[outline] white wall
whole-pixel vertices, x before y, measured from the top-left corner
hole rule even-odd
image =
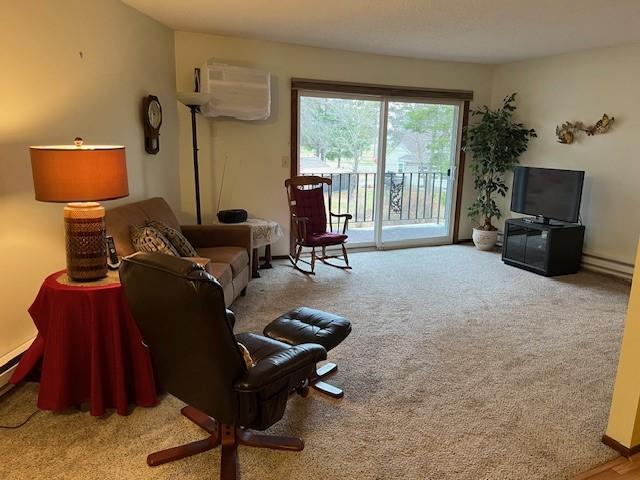
[[[45,275],[65,267],[62,205],[36,202],[34,198],[28,146],[36,144],[71,143],[75,136],[82,136],[87,143],[124,144],[126,148],[131,197],[119,201],[126,202],[156,195],[164,196],[174,204],[178,204],[177,133],[173,31],[115,0],[62,0],[50,1],[28,0],[3,0],[0,18],[0,63],[2,70],[0,81],[0,237],[0,365],[10,358],[18,348],[33,337],[35,330],[27,312]],[[163,106],[164,120],[160,139],[161,149],[157,156],[147,155],[144,151],[141,105],[142,99],[147,94],[157,94]],[[106,208],[116,202],[105,202]]]
[[[181,32],[175,32],[177,89],[193,91],[193,68],[203,65],[208,59],[213,58],[220,62],[263,69],[272,72],[272,117],[262,122],[246,122],[230,119],[206,119],[200,116],[198,123],[201,152],[201,180],[204,221],[211,221],[215,215],[218,190],[224,161],[228,161],[221,208],[246,208],[252,215],[271,218],[279,222],[286,229],[285,239],[274,246],[274,254],[287,254],[289,221],[283,182],[290,174],[290,165],[283,165],[282,157],[290,156],[290,78],[295,77],[396,85],[473,90],[475,95],[474,105],[488,104],[491,99],[492,66],[484,65],[429,61],[299,46],[231,37]],[[179,107],[182,212],[193,216],[193,183],[190,116],[186,107]],[[472,197],[472,179],[466,177],[463,204],[464,213]],[[469,239],[471,224],[464,214],[460,237]]]
[[[532,140],[529,150],[522,158],[522,164],[532,166],[586,170],[586,175],[581,212],[586,228],[585,253],[632,264],[640,228],[640,162],[638,150],[638,136],[640,132],[640,90],[637,85],[640,74],[640,45],[593,50],[497,66],[495,70],[492,104],[498,108],[503,97],[512,92],[518,92],[518,104],[517,118],[537,131],[539,138]],[[608,134],[589,137],[580,134],[572,145],[557,144],[554,128],[565,121],[581,121],[591,125],[605,113],[616,116],[616,122]],[[508,213],[509,197],[503,203],[503,212]]]

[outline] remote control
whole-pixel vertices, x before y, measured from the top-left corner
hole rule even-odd
[[[120,265],[120,261],[118,257],[116,249],[114,240],[112,236],[106,236],[107,250],[107,264],[109,268],[113,270],[118,269]]]

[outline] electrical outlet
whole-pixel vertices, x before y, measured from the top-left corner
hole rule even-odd
[[[285,168],[290,166],[289,156],[287,155],[281,157],[282,167]]]

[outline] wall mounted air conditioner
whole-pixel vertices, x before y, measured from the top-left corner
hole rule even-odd
[[[212,59],[201,69],[201,91],[211,94],[211,102],[201,107],[202,113],[208,117],[231,117],[243,120],[266,120],[270,115],[270,73],[259,70],[217,63]]]

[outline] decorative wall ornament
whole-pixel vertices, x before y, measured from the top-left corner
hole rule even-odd
[[[606,113],[593,125],[585,127],[582,122],[565,122],[559,126],[556,127],[556,135],[559,143],[568,144],[573,143],[576,134],[581,131],[586,133],[588,136],[592,136],[596,134],[600,134],[608,132],[615,119],[613,116],[609,117]]]

